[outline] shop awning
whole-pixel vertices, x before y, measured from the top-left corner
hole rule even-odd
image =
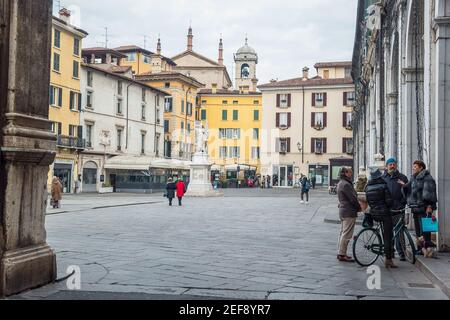
[[[111,158],[107,160],[105,165],[105,169],[126,170],[137,170],[146,171],[151,168],[160,169],[189,170],[191,162],[174,159],[167,159],[157,158],[146,156],[132,156],[125,155],[121,156],[116,156]]]
[[[244,165],[239,165],[241,171],[254,170],[258,169],[257,168],[252,166]],[[227,165],[226,167],[225,165],[225,170],[228,171],[237,171],[238,165]]]
[[[166,169],[185,170],[190,170],[191,161],[185,161],[174,159],[154,159],[151,163],[151,167],[154,168]]]
[[[155,159],[154,157],[142,156],[134,156],[124,155],[122,156],[116,156],[111,158],[107,160],[105,165],[105,169],[126,170],[149,170],[150,165]]]

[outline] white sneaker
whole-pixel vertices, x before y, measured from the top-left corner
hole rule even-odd
[[[304,201],[302,199],[300,203],[303,204],[304,204]]]
[[[306,204],[308,205],[309,203],[307,200]]]

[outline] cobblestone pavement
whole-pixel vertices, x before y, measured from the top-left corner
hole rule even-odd
[[[22,294],[16,299],[71,298],[105,298],[130,296],[159,299],[163,297],[177,299],[197,297],[241,299],[448,299],[415,266],[398,262],[401,269],[389,271],[382,268],[382,290],[367,290],[367,270],[352,264],[343,264],[336,261],[336,245],[339,229],[338,225],[323,223],[328,212],[337,210],[336,197],[330,197],[325,190],[312,192],[310,205],[300,205],[298,190],[225,190],[225,198],[185,198],[183,207],[169,207],[161,195],[142,196],[122,195],[117,203],[117,195],[101,196],[71,196],[71,211],[47,216],[48,243],[57,251],[59,278],[65,277],[68,266],[75,265],[81,267],[82,293],[68,293],[65,281]],[[104,203],[108,208],[91,209],[98,203]],[[136,202],[148,204],[127,206]]]

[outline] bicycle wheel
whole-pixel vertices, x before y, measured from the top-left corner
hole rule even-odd
[[[359,265],[363,267],[367,267],[373,265],[378,259],[382,255],[383,249],[383,244],[382,239],[378,231],[374,229],[370,228],[371,229],[363,229],[355,238],[353,245],[353,255],[355,260]]]
[[[412,264],[416,264],[416,252],[417,250],[414,242],[409,232],[405,227],[402,232],[399,236],[400,243],[402,248],[402,250],[405,255],[406,260]]]

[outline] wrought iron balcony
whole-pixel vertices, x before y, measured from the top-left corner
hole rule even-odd
[[[85,139],[69,136],[65,136],[59,135],[57,141],[57,146],[61,148],[73,149],[80,150],[84,150],[86,147],[86,143]]]

